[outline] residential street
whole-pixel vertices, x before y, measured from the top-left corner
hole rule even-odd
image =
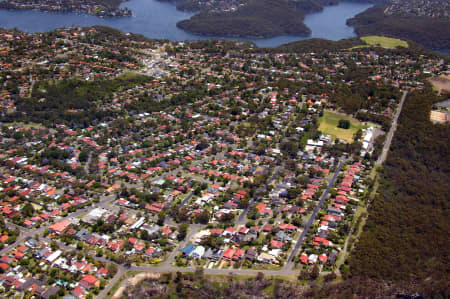
[[[246,220],[245,216],[257,200],[259,200],[259,194],[267,189],[268,184],[269,185],[275,180],[279,173],[281,167],[277,167],[274,172],[272,176],[268,179],[265,185],[257,189],[255,193],[256,194],[254,198],[250,201],[248,205],[243,211],[238,218],[236,224],[239,225],[245,224]]]
[[[272,275],[285,276],[294,275],[298,272],[292,269],[293,265],[293,260],[301,246],[308,230],[314,221],[323,203],[327,197],[337,178],[344,162],[340,161],[337,168],[326,189],[323,193],[318,204],[314,210],[288,259],[284,267],[280,270],[264,270],[226,269],[212,269],[204,268],[204,274],[256,274],[260,272],[268,276]],[[183,242],[175,249],[172,252],[166,261],[159,266],[133,266],[126,268],[125,266],[119,265],[119,270],[115,277],[111,281],[105,289],[101,292],[97,298],[106,298],[109,291],[120,279],[124,275],[130,271],[173,272],[177,271],[184,272],[196,271],[194,267],[181,268],[172,266],[172,263],[177,254],[179,254],[193,236],[205,226],[197,225],[191,225],[191,230]],[[275,171],[274,175],[271,176],[266,185],[270,184],[276,177],[279,171],[279,167]],[[240,216],[238,222],[245,223],[245,210]]]
[[[301,247],[304,239],[310,227],[314,221],[321,208],[323,203],[327,197],[331,189],[334,185],[337,178],[340,172],[343,162],[344,161],[340,160],[337,168],[325,191],[323,193],[319,201],[307,223],[298,240],[288,259],[287,260],[285,265],[283,269],[291,269],[293,264],[293,260],[296,255],[298,251]]]
[[[336,171],[322,195],[320,200],[298,240],[285,265],[282,270],[263,270],[225,269],[204,269],[205,274],[224,274],[228,273],[239,274],[256,274],[260,271],[266,275],[292,275],[297,272],[292,270],[293,260],[301,246],[306,234],[316,217],[331,188],[334,184],[344,162],[340,161]],[[195,224],[190,226],[190,230],[184,241],[179,244],[170,254],[168,258],[159,266],[128,266],[117,264],[119,270],[115,276],[101,292],[97,298],[106,298],[109,291],[120,279],[124,275],[130,271],[141,271],[164,272],[179,271],[184,272],[191,271],[195,271],[195,268],[179,268],[172,265],[175,258],[198,231],[205,227],[204,225]],[[42,237],[42,234],[48,226],[43,226],[39,228],[29,230],[25,229],[21,229],[22,233],[15,243],[11,244],[0,250],[0,254],[5,254],[17,245],[25,240],[29,237],[33,237],[38,234],[42,240],[49,242],[52,240]],[[109,203],[117,198],[115,194],[111,194],[103,197],[96,205],[103,208],[110,208]],[[73,219],[89,211],[93,207],[86,207],[58,220],[60,221]],[[265,186],[258,189],[258,193],[263,191],[277,176],[281,167],[277,167],[272,175],[268,180]],[[240,215],[237,223],[241,224],[245,222],[245,216],[248,211],[248,207]],[[67,250],[74,249],[59,242],[57,242],[60,247]],[[180,206],[186,203],[192,196],[191,192],[183,201]],[[100,261],[107,261],[105,258],[92,255],[93,258]],[[257,197],[251,202],[255,202]]]

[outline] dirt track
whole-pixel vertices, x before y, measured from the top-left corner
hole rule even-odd
[[[159,279],[160,275],[159,273],[142,273],[135,276],[128,278],[126,282],[122,284],[122,285],[115,293],[111,298],[116,299],[120,298],[122,294],[126,287],[134,286],[141,281],[147,278]]]

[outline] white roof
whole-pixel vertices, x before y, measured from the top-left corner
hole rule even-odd
[[[200,257],[204,255],[205,251],[205,248],[202,246],[198,246],[193,250],[192,254],[195,255],[200,256]]]
[[[324,143],[321,140],[315,141],[311,139],[308,139],[307,141],[307,145],[316,146],[323,146]]]
[[[106,209],[100,208],[96,208],[92,210],[91,210],[88,215],[93,218],[97,218],[97,219],[103,216],[107,211]]]
[[[311,254],[308,259],[310,262],[316,263],[318,258],[318,255],[314,254]]]
[[[272,256],[276,257],[281,253],[281,249],[273,249],[269,251],[268,254],[272,255]]]
[[[60,250],[58,250],[54,252],[48,257],[47,257],[46,261],[50,262],[51,263],[57,259],[62,253],[62,251]]]

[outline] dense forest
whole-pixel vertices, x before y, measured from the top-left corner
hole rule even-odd
[[[442,19],[416,16],[412,17],[399,16],[395,15],[386,16],[384,13],[384,6],[375,6],[355,16],[347,21],[348,25],[354,26],[355,32],[359,35],[383,35],[412,40],[428,48],[437,49],[450,49],[450,18]]]
[[[138,75],[134,76],[123,76],[110,80],[104,80],[88,81],[76,79],[68,79],[60,81],[47,81],[37,82],[34,86],[32,93],[31,98],[22,98],[18,99],[16,105],[17,111],[13,113],[4,115],[2,121],[10,122],[14,121],[35,122],[50,126],[62,122],[80,127],[86,127],[90,125],[94,122],[100,122],[113,115],[114,111],[105,110],[100,107],[101,103],[110,101],[113,93],[151,81],[151,78],[145,76]]]
[[[276,53],[280,52],[297,53],[317,52],[318,53],[329,52],[352,48],[352,47],[365,44],[358,38],[343,39],[338,41],[334,41],[318,38],[313,38],[280,45],[279,47],[266,49],[266,51]]]
[[[303,22],[305,12],[289,1],[263,0],[250,0],[246,5],[233,12],[214,13],[202,12],[192,17],[191,19],[178,22],[177,26],[182,29],[196,34],[207,35],[236,36],[249,37],[266,37],[287,34],[306,36],[310,35],[311,31]]]
[[[125,115],[125,111],[138,112],[157,112],[169,107],[191,103],[203,95],[204,90],[200,88],[193,90],[188,89],[178,94],[172,96],[169,100],[159,101],[150,95],[142,95],[139,100],[124,104],[125,110],[108,108],[103,104],[111,103],[114,93],[135,87],[153,81],[152,77],[130,73],[112,79],[106,80],[86,81],[78,79],[69,79],[58,81],[42,81],[35,84],[30,98],[23,98],[17,99],[15,112],[0,116],[1,122],[12,122],[16,121],[40,123],[52,127],[56,124],[65,124],[73,127],[84,128],[100,122],[109,121],[121,115]]]
[[[401,284],[409,284],[410,291],[416,291],[427,296],[433,295],[437,298],[445,298],[449,296],[448,282],[450,277],[448,268],[450,241],[449,235],[450,225],[448,220],[450,184],[449,178],[450,170],[450,151],[448,146],[450,142],[450,125],[433,125],[429,119],[429,112],[433,103],[438,99],[429,91],[415,91],[408,96],[399,120],[399,124],[386,162],[380,174],[380,182],[379,193],[373,201],[369,210],[369,217],[359,242],[349,261],[351,276]]]

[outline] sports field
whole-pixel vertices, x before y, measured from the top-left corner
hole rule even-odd
[[[326,134],[332,135],[333,139],[338,138],[347,142],[352,142],[354,134],[360,129],[365,129],[371,126],[376,126],[375,124],[367,123],[363,123],[349,115],[342,114],[338,113],[328,112],[324,112],[323,116],[319,120],[319,129],[323,134],[328,135]],[[338,128],[339,120],[350,120],[350,128],[346,129]]]
[[[381,36],[365,36],[359,38],[369,45],[378,45],[385,48],[390,48],[403,47],[408,48],[408,43],[405,41],[398,39]]]

